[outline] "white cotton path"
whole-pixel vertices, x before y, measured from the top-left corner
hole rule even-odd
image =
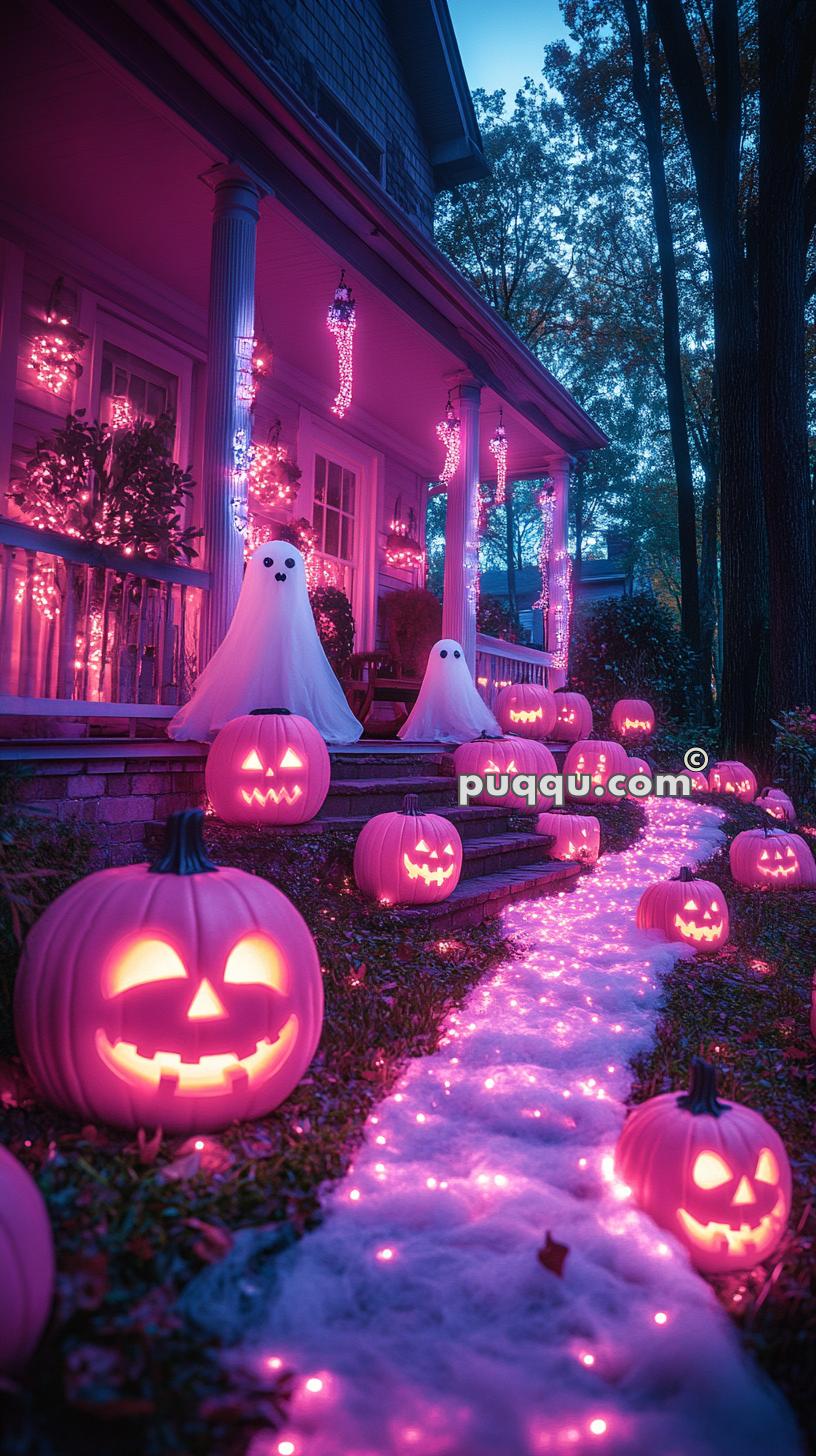
[[[575,890],[518,906],[507,913],[507,929],[530,944],[523,958],[506,964],[472,992],[434,1055],[413,1061],[395,1092],[369,1118],[365,1147],[328,1202],[324,1224],[279,1259],[263,1258],[273,1230],[240,1233],[231,1256],[195,1280],[185,1301],[188,1311],[231,1344],[236,1361],[295,1370],[295,1395],[287,1429],[255,1437],[251,1456],[537,1456],[541,1453],[602,1452],[622,1456],[747,1456],[800,1450],[793,1418],[782,1400],[741,1351],[735,1331],[680,1247],[634,1208],[610,1172],[630,1081],[626,1061],[652,1037],[663,973],[674,963],[678,949],[650,939],[633,927],[637,900],[645,885],[707,857],[720,838],[718,810],[688,801],[650,803],[647,829],[635,848],[603,859]],[[570,1248],[561,1278],[541,1267],[536,1256],[548,1233]]]

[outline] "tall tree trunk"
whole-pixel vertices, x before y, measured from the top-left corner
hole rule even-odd
[[[508,609],[512,625],[516,627],[518,623],[516,584],[515,552],[514,487],[514,482],[508,480],[506,486],[506,540]]]
[[[789,707],[816,704],[816,625],[814,618],[816,564],[813,555],[813,513],[809,479],[805,345],[805,261],[803,133],[816,49],[816,18],[812,0],[783,5],[777,0],[759,0],[760,133],[759,150],[759,228],[757,242],[760,436],[768,543],[771,652],[771,711],[774,716]]]
[[[575,548],[573,562],[572,582],[574,590],[579,586],[582,573],[584,522],[585,485],[584,481],[585,463],[584,458],[579,456],[575,470],[570,494],[574,507],[575,533]]]
[[[700,575],[701,659],[704,673],[703,690],[703,709],[707,723],[714,722],[714,706],[712,680],[714,664],[714,645],[719,613],[718,556],[718,473],[712,462],[705,465],[705,483],[701,517]]]
[[[742,244],[740,198],[741,89],[737,0],[713,0],[713,36],[717,118],[712,114],[700,66],[681,0],[653,0],[653,9],[680,109],[691,156],[712,274],[717,394],[720,421],[723,663],[721,705],[721,749],[726,753],[766,760],[770,747],[767,587],[767,560],[758,432],[757,339],[751,283]]]
[[[660,110],[660,60],[655,40],[651,4],[647,4],[647,25],[648,67],[637,0],[622,0],[630,37],[633,90],[642,121],[648,161],[654,225],[658,253],[663,321],[663,351],[666,397],[676,481],[678,532],[681,582],[681,627],[690,644],[699,652],[701,641],[695,505],[692,471],[683,386],[677,272],[662,141]]]

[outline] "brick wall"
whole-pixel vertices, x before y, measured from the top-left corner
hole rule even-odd
[[[429,156],[380,5],[374,0],[267,0],[214,0],[214,6],[236,25],[253,50],[291,86],[311,110],[316,110],[318,85],[323,84],[384,153],[384,187],[429,234],[432,229],[434,187]]]
[[[204,758],[126,758],[83,759],[69,758],[35,763],[30,777],[22,778],[16,795],[20,801],[37,807],[59,820],[78,820],[89,827],[95,847],[90,868],[97,869],[138,860],[145,845],[145,826],[164,819],[174,810],[205,805]]]

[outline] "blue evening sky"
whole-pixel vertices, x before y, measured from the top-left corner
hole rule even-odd
[[[489,91],[505,89],[510,104],[527,74],[540,81],[544,45],[566,34],[557,0],[448,0],[449,7],[470,89],[482,88]]]

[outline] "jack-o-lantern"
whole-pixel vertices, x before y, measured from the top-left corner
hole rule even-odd
[[[220,730],[210,748],[205,773],[207,792],[216,814],[226,822],[235,824],[288,825],[303,823],[313,818],[324,803],[330,782],[330,762],[327,747],[321,735],[310,721],[285,709],[257,709],[250,714],[234,718]]]
[[[636,922],[639,929],[659,931],[662,938],[682,943],[697,949],[717,949],[728,941],[730,928],[728,907],[720,889],[715,883],[695,878],[690,868],[683,867],[676,878],[649,886],[642,895],[637,908]]]
[[[516,683],[502,689],[497,696],[494,711],[503,733],[534,739],[547,739],[551,734],[556,720],[556,703],[554,694],[544,686],[532,683]]]
[[[785,791],[775,786],[761,789],[755,801],[756,805],[761,808],[771,817],[779,821],[795,824],[796,820],[796,812],[792,801]]]
[[[578,740],[567,752],[563,768],[564,776],[586,777],[590,778],[590,790],[587,796],[575,795],[576,798],[585,797],[590,801],[620,802],[620,798],[609,792],[607,786],[610,777],[619,773],[628,778],[629,757],[622,745],[612,740]]]
[[[404,799],[402,811],[385,813],[374,817],[364,826],[356,842],[353,863],[356,883],[364,895],[388,905],[408,905],[432,903],[446,899],[457,886],[461,873],[463,852],[461,839],[453,823],[440,815],[420,812],[418,796],[409,793]]]
[[[508,779],[506,791],[500,796],[488,793],[486,786],[478,796],[469,799],[470,803],[511,808],[521,812],[530,812],[528,799],[512,791],[511,783],[516,774],[533,775],[537,781],[544,775],[557,775],[557,767],[554,757],[546,745],[527,739],[512,737],[497,738],[482,734],[479,738],[458,746],[454,753],[454,770],[456,775],[475,774],[483,779],[492,778],[497,788],[504,775]],[[536,788],[535,807],[539,809],[550,808],[555,796],[543,794]]]
[[[181,1133],[217,1130],[235,1119],[262,1116],[289,1096],[311,1060],[320,1036],[323,1001],[321,972],[313,938],[299,912],[280,891],[261,878],[233,868],[217,868],[206,856],[201,836],[202,811],[189,809],[169,817],[163,854],[153,863],[103,870],[77,882],[45,911],[28,936],[15,988],[15,1022],[19,1046],[30,1075],[46,1098],[87,1121],[103,1120],[127,1128],[150,1126]]]
[[[667,1093],[648,1100],[629,1112],[618,1142],[615,1164],[618,1175],[631,1189],[640,1207],[684,1244],[695,1267],[706,1273],[726,1273],[750,1268],[771,1255],[779,1243],[787,1223],[791,1196],[791,1172],[784,1146],[776,1131],[755,1111],[737,1103],[716,1098],[715,1068],[697,1058],[693,1060],[688,1094]]]
[[[734,794],[741,802],[752,803],[757,793],[757,780],[751,769],[741,761],[718,761],[713,764],[709,772],[709,789],[711,793],[721,793]]]
[[[710,790],[708,779],[704,773],[699,771],[683,768],[682,773],[691,780],[691,790],[692,794],[708,794]]]
[[[645,700],[632,698],[620,700],[614,704],[611,715],[612,731],[624,738],[641,738],[652,733],[655,723],[654,708]]]
[[[555,741],[573,743],[589,737],[593,730],[593,717],[591,705],[583,694],[559,689],[554,695],[556,707],[556,720],[551,736]]]
[[[0,1325],[0,1372],[13,1375],[23,1367],[33,1352],[45,1328],[53,1296],[54,1274],[54,1256],[51,1229],[44,1201],[37,1186],[23,1167],[7,1150],[0,1146],[0,1287],[3,1303]]]
[[[546,812],[538,815],[536,823],[536,834],[553,837],[553,842],[547,851],[551,859],[593,865],[599,857],[601,828],[599,820],[593,816]]]
[[[637,756],[629,755],[627,769],[627,774],[630,779],[638,775],[641,775],[653,783],[653,770],[646,760]],[[627,788],[627,797],[632,799],[636,802],[642,802],[645,795],[635,794]]]
[[[729,854],[731,873],[737,883],[747,887],[758,887],[773,890],[812,888],[816,885],[816,863],[808,845],[802,836],[787,830],[763,827],[740,832],[731,843]]]

